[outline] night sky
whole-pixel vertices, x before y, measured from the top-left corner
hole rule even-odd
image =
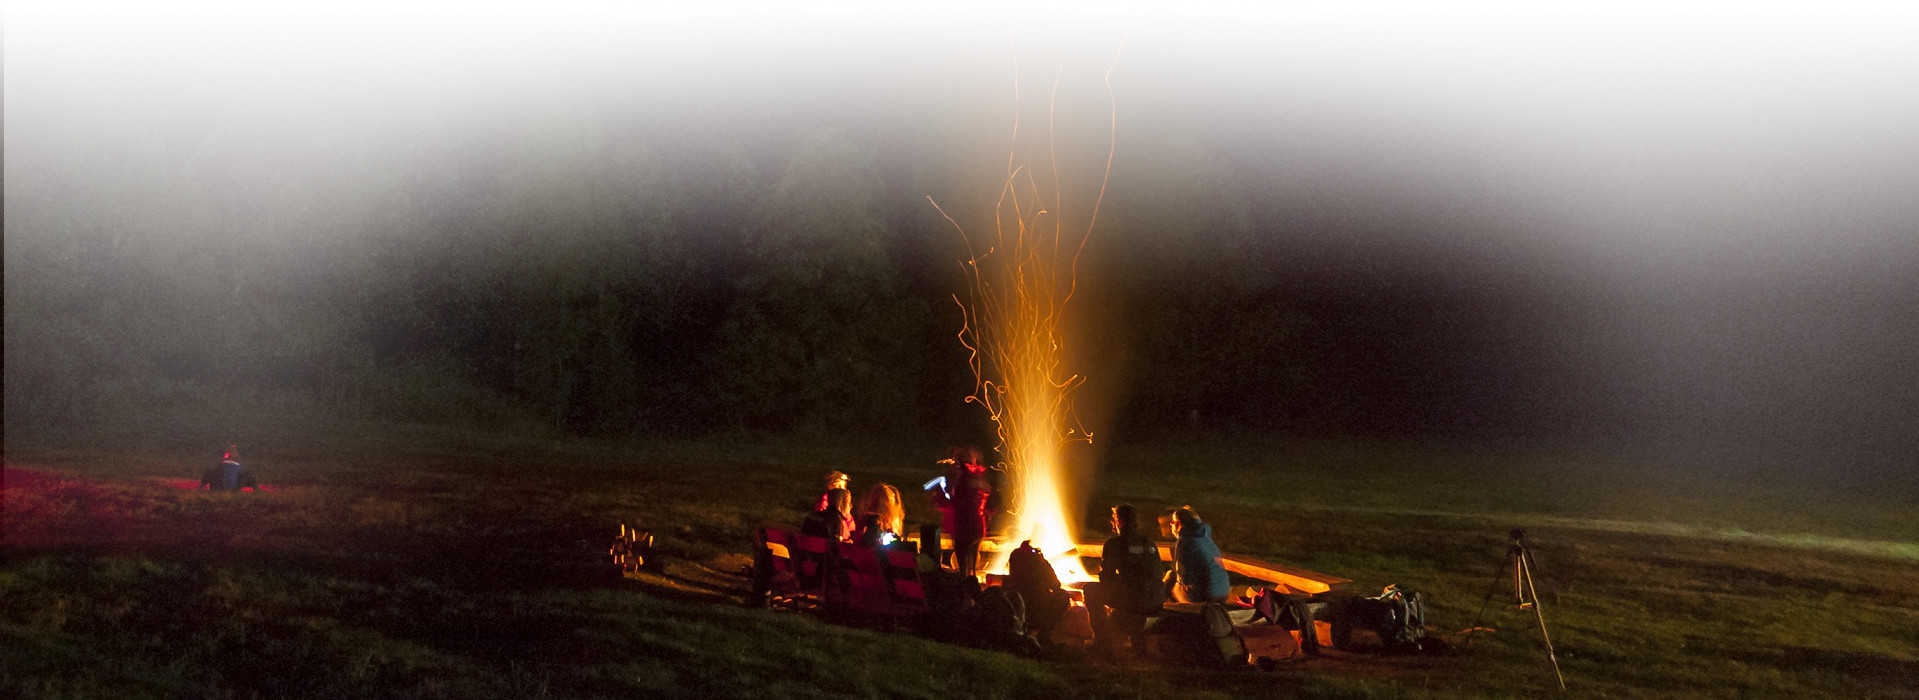
[[[1257,252],[1261,303],[1285,308],[1301,324],[1287,364],[1303,373],[1281,421],[1260,425],[1280,432],[1590,446],[1622,452],[1681,453],[1749,448],[1910,468],[1919,440],[1919,12],[1891,3],[1302,4],[1258,11],[1205,5],[1176,11],[957,5],[903,12],[876,5],[686,10],[311,6],[298,9],[186,6],[9,10],[5,20],[8,336],[41,299],[21,276],[25,242],[135,228],[153,236],[285,236],[304,246],[368,226],[377,199],[404,198],[418,215],[459,218],[495,177],[488,144],[514,140],[565,170],[568,152],[594,158],[638,143],[727,142],[760,178],[776,178],[792,132],[828,126],[871,150],[881,181],[874,207],[895,231],[925,224],[929,194],[968,227],[983,226],[1005,168],[1016,114],[1026,139],[1045,133],[1050,92],[1064,196],[1084,204],[1097,190],[1109,135],[1115,141],[1108,203],[1088,248],[1081,346],[1089,414],[1116,426],[1151,402],[1128,314],[1145,296],[1121,281],[1150,279],[1157,250],[1209,245],[1210,236],[1164,234],[1182,201],[1217,201]],[[900,267],[937,312],[958,249],[950,228],[926,227]],[[685,223],[687,250],[726,247],[727,205],[716,200]],[[166,199],[170,178],[209,182],[191,223],[177,206],[107,206],[100,200]],[[1247,407],[1195,398],[1190,423],[1248,429]],[[689,317],[726,304],[694,297],[677,302]],[[459,248],[461,226],[416,233]],[[14,408],[17,351],[8,343],[9,414]]]

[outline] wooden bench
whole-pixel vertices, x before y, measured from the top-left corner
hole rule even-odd
[[[1228,572],[1270,583],[1288,593],[1304,593],[1308,594],[1351,589],[1352,580],[1304,569],[1278,564],[1248,556],[1225,554],[1220,558],[1222,566]],[[1077,544],[1075,554],[1083,558],[1102,558],[1103,542],[1083,543]],[[1171,562],[1173,555],[1171,543],[1157,543],[1161,560]]]
[[[817,590],[802,579],[800,563],[795,558],[795,541],[798,536],[796,531],[787,528],[768,526],[758,530],[758,551],[756,557],[761,558],[767,570],[755,574],[766,579],[759,584],[765,586],[769,605],[797,610],[817,608],[821,602]]]

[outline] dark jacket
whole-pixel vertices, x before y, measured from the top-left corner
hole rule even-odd
[[[1189,526],[1183,526],[1174,547],[1174,559],[1177,566],[1177,583],[1196,594],[1202,594],[1205,598],[1217,600],[1226,598],[1230,591],[1230,583],[1226,573],[1219,561],[1220,551],[1210,537],[1211,529],[1209,523],[1199,522]]]
[[[1039,550],[1024,544],[1009,554],[1005,584],[1026,598],[1030,608],[1032,600],[1040,596],[1050,596],[1060,592],[1061,584],[1053,567]]]
[[[1160,559],[1157,546],[1151,539],[1132,531],[1126,531],[1106,541],[1102,549],[1102,565],[1098,580],[1104,585],[1113,585],[1131,612],[1150,612],[1159,608],[1164,602],[1163,588],[1164,566]]]
[[[810,536],[822,537],[839,542],[850,541],[855,532],[855,523],[851,517],[836,510],[822,509],[808,515],[801,525],[801,533]]]

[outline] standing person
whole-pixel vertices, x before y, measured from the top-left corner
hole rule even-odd
[[[1121,635],[1137,640],[1143,632],[1144,618],[1159,611],[1163,605],[1163,568],[1157,546],[1150,538],[1137,532],[1136,510],[1130,503],[1112,507],[1110,523],[1115,536],[1106,541],[1102,549],[1102,565],[1097,580],[1084,586],[1086,606],[1094,634],[1094,647],[1104,650],[1116,649]],[[1136,652],[1144,648],[1135,643]]]
[[[842,487],[829,490],[825,495],[827,506],[809,515],[802,524],[801,534],[826,538],[840,542],[850,542],[855,532],[855,523],[851,509],[851,493]]]
[[[986,533],[989,511],[987,503],[992,493],[992,487],[986,475],[986,467],[981,464],[981,454],[977,447],[954,447],[942,464],[948,465],[941,484],[932,488],[934,506],[941,510],[953,540],[955,571],[968,576],[977,576],[980,544]]]
[[[1175,536],[1174,557],[1176,568],[1171,594],[1176,601],[1183,603],[1223,602],[1229,597],[1230,583],[1220,560],[1220,551],[1212,539],[1210,525],[1202,521],[1195,511],[1189,507],[1183,507],[1173,512],[1172,528]]]
[[[258,492],[259,485],[255,476],[243,467],[237,445],[229,445],[224,452],[220,463],[204,472],[197,488],[225,491],[235,491],[250,487]]]
[[[829,506],[829,495],[835,489],[848,489],[849,477],[845,473],[838,471],[830,471],[825,477],[826,489],[820,496],[813,508],[814,511],[826,510]]]
[[[889,484],[881,483],[874,485],[862,500],[857,513],[862,520],[869,514],[878,516],[879,527],[882,531],[892,533],[894,540],[903,536],[903,527],[904,511],[901,496],[898,490]]]

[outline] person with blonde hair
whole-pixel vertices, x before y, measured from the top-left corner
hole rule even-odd
[[[826,496],[827,506],[816,511],[806,517],[802,524],[801,534],[825,538],[840,542],[851,542],[856,531],[856,524],[851,507],[852,501],[850,492],[843,488],[828,489]]]
[[[878,516],[878,528],[882,531],[891,533],[895,539],[903,536],[904,509],[900,492],[890,484],[877,483],[867,492],[862,501],[858,512],[861,517],[869,514]]]

